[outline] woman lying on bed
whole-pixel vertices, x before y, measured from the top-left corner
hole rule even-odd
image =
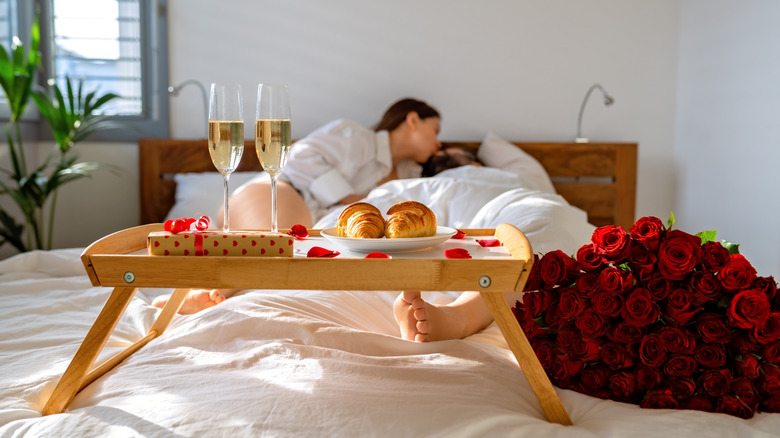
[[[363,198],[365,194],[359,193],[400,177],[422,176],[424,167],[426,175],[433,175],[446,169],[466,164],[482,165],[469,152],[458,149],[437,152],[441,145],[436,137],[439,129],[439,117],[437,112],[423,103],[412,99],[405,99],[391,106],[377,126],[377,134],[354,122],[337,121],[329,124],[296,143],[284,173],[291,184],[280,185],[279,198],[279,225],[285,229],[299,222],[309,227],[329,211],[331,216],[338,213],[343,205]],[[492,322],[492,316],[478,292],[465,292],[450,304],[438,306],[423,302],[420,291],[405,291],[395,300],[394,311],[403,338],[420,342],[459,338],[463,338],[481,330]],[[253,181],[237,191],[231,204],[236,207],[236,212],[232,214],[235,228],[268,229],[266,206],[271,202],[267,181]],[[214,305],[233,295],[236,291],[194,290],[182,306],[180,313],[193,313]],[[352,165],[352,171],[339,169],[339,157],[353,157],[347,161],[363,162],[363,167]],[[545,175],[541,183],[532,183],[536,188],[555,192]],[[375,153],[386,140],[389,144],[390,157],[382,157],[380,153]],[[163,307],[169,296],[163,296],[154,301],[153,305]],[[520,298],[519,294],[507,294],[506,298],[512,305]],[[356,178],[363,189],[352,189]],[[353,150],[360,140],[361,155]],[[356,175],[348,182],[346,175]],[[387,174],[378,173],[384,169]]]

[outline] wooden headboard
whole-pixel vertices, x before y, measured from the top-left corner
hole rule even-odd
[[[612,224],[620,225],[627,230],[633,225],[635,212],[637,161],[637,143],[538,143],[512,142],[536,158],[545,168],[550,176],[556,189],[569,203],[587,211],[589,222],[597,226]],[[215,171],[208,152],[206,140],[140,139],[139,143],[140,223],[162,222],[175,201],[175,182],[172,176],[177,173]],[[253,140],[248,140],[245,145],[244,156],[237,171],[261,171],[261,166],[256,158]],[[456,145],[476,150],[480,142],[442,142],[446,145]]]

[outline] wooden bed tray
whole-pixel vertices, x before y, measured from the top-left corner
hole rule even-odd
[[[597,226],[616,224],[629,231],[635,220],[637,157],[637,143],[548,143],[512,142],[534,157],[544,166],[551,178],[557,192],[571,204],[587,212],[589,222]],[[140,224],[162,222],[170,209],[174,204],[176,184],[172,176],[177,173],[202,172],[215,172],[208,153],[206,140],[143,139],[139,141]],[[254,140],[246,141],[244,156],[237,171],[262,171],[261,166],[256,158]],[[480,142],[443,142],[443,145],[452,145],[478,150]]]
[[[424,290],[479,291],[486,303],[538,399],[549,421],[567,425],[572,424],[570,419],[513,313],[501,292],[522,291],[533,263],[532,249],[524,234],[513,225],[501,224],[495,229],[466,229],[467,239],[494,235],[508,252],[503,258],[445,259],[438,250],[436,257],[412,258],[395,257],[391,259],[343,258],[308,258],[153,256],[146,255],[147,236],[150,232],[162,230],[162,224],[157,223],[123,230],[100,239],[85,249],[81,258],[93,285],[115,288],[54,390],[43,410],[44,415],[63,412],[78,392],[165,331],[181,305],[190,287],[204,287],[250,289],[262,283],[263,289],[366,290]],[[92,369],[94,363],[136,291],[140,287],[177,288],[146,336]],[[320,230],[310,230],[311,239],[316,240]]]

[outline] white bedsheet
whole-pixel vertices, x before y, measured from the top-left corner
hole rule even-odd
[[[163,437],[244,436],[439,436],[470,437],[501,436],[567,437],[778,436],[780,415],[760,414],[748,421],[724,415],[689,411],[645,410],[637,406],[595,399],[567,390],[557,391],[575,426],[550,425],[494,324],[469,339],[421,344],[399,339],[391,308],[396,292],[248,291],[200,314],[175,317],[170,329],[78,394],[66,413],[42,417],[40,411],[107,298],[110,290],[91,286],[78,259],[79,249],[27,253],[0,262],[0,436],[159,436]],[[566,205],[554,195],[510,189],[476,207],[466,200],[480,195],[454,192],[462,178],[454,178],[447,191],[449,199],[433,202],[442,223],[464,227],[489,227],[508,219],[526,231],[535,247],[577,247],[590,237],[581,212]],[[151,326],[159,310],[148,305],[155,295],[171,290],[140,289],[107,344],[106,355],[141,338]],[[423,184],[404,193],[433,201],[435,190]],[[396,188],[389,185],[370,197],[390,202]],[[428,298],[441,303],[452,299],[456,294],[432,291]],[[465,213],[480,220],[464,221]]]

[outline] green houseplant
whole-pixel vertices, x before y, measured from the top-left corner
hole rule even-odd
[[[5,93],[11,113],[9,122],[5,129],[10,168],[0,168],[0,195],[8,195],[21,213],[22,222],[4,208],[0,206],[0,247],[7,242],[21,252],[36,249],[51,249],[54,218],[58,190],[62,185],[88,176],[98,167],[97,163],[79,162],[74,150],[75,144],[102,128],[110,127],[113,123],[96,112],[101,106],[120,96],[113,93],[98,95],[96,91],[84,93],[81,82],[75,87],[70,78],[65,79],[65,94],[54,80],[48,81],[48,89],[35,86],[35,72],[41,65],[39,20],[36,19],[31,30],[29,50],[25,50],[19,39],[15,37],[10,53],[0,46],[0,85]],[[54,150],[37,166],[28,168],[20,125],[21,118],[30,99],[34,101],[41,115],[48,123],[56,143]]]

